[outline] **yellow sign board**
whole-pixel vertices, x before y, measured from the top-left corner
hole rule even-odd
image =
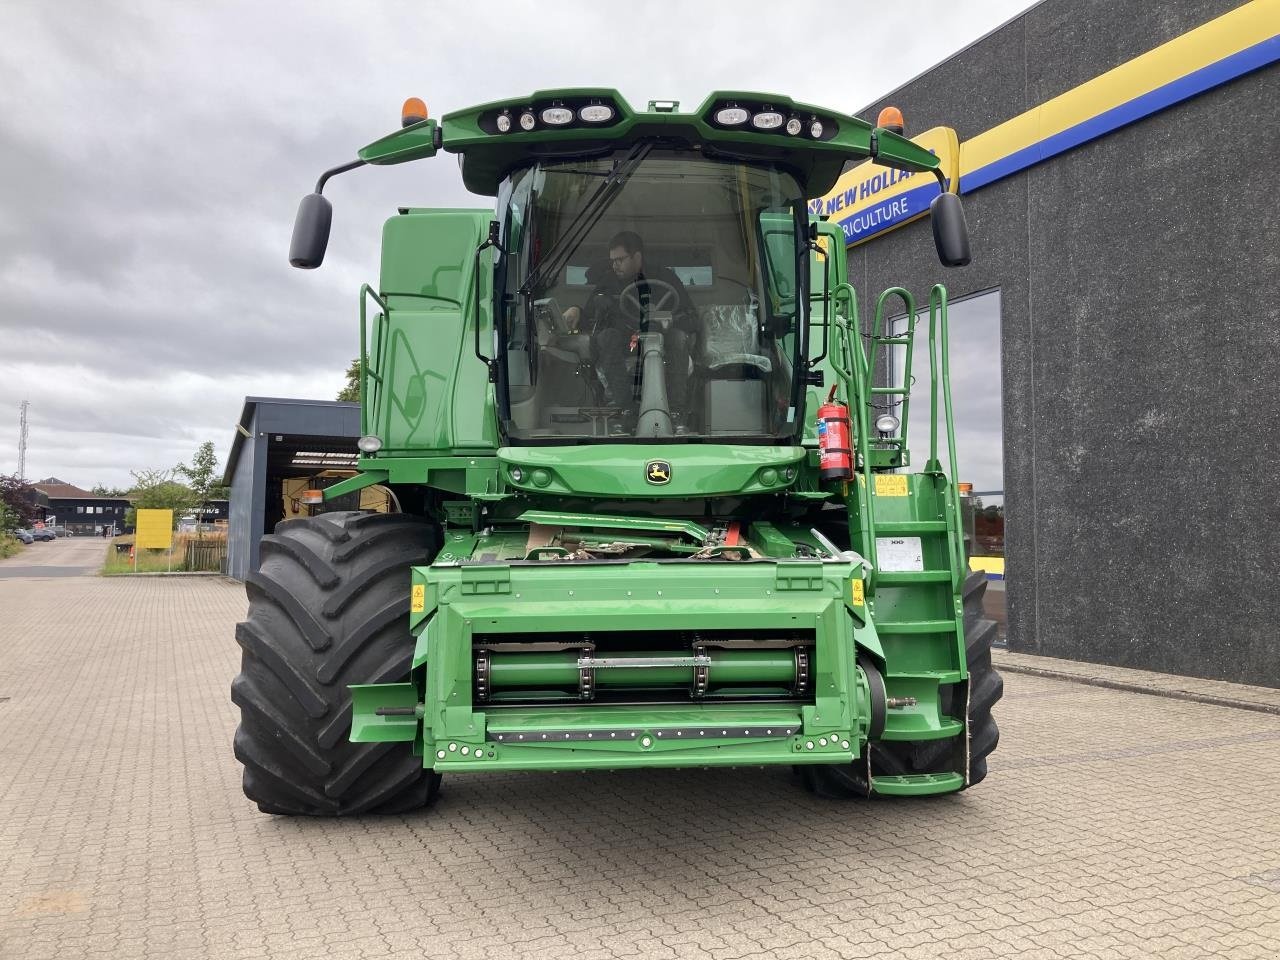
[[[172,546],[173,534],[173,511],[169,509],[137,509],[136,514],[136,527],[135,544],[136,548],[167,549]]]
[[[852,603],[857,606],[865,606],[865,601],[864,585],[862,579],[854,579],[852,582]]]
[[[411,613],[420,613],[425,611],[425,585],[421,584],[413,584],[411,594]]]

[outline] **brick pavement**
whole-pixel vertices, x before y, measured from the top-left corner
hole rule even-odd
[[[0,958],[549,958],[975,958],[1275,958],[1280,950],[1280,717],[1012,673],[997,713],[1003,736],[985,784],[955,797],[856,804],[820,801],[798,790],[785,770],[483,775],[447,778],[439,805],[419,815],[338,822],[265,817],[242,797],[230,743],[237,717],[227,690],[239,663],[231,629],[246,607],[240,587],[215,578],[0,580]]]

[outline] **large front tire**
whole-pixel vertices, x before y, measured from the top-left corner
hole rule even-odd
[[[967,696],[967,738],[917,741],[874,741],[869,746],[870,777],[935,773],[967,770],[966,788],[982,781],[987,775],[987,756],[998,746],[999,732],[991,711],[1003,692],[1003,681],[992,665],[991,646],[997,632],[997,624],[983,616],[983,600],[986,588],[985,574],[971,571],[963,586],[965,640],[968,681],[951,687],[950,697]],[[836,798],[865,797],[874,792],[867,778],[867,757],[851,765],[805,765],[797,768],[805,787],[817,795]],[[949,699],[944,698],[943,712],[959,713]]]
[[[284,815],[337,816],[365,813],[400,813],[421,807],[434,800],[441,779],[402,743],[349,743],[351,708],[350,683],[405,682],[415,645],[409,632],[410,566],[428,564],[439,547],[438,527],[426,520],[411,516],[347,512],[286,521],[261,541],[261,568],[248,576],[249,617],[237,626],[236,639],[242,649],[242,667],[231,688],[232,699],[242,710],[233,752],[244,767],[243,792],[265,812]]]

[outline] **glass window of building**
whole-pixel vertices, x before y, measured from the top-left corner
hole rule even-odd
[[[1000,636],[1004,636],[1003,582],[1005,546],[1001,358],[1001,297],[998,289],[951,301],[948,306],[949,354],[958,474],[955,479],[969,490],[962,502],[966,541],[972,567],[988,573],[987,615],[1000,623]],[[909,446],[916,469],[928,459],[931,388],[928,351],[929,314],[926,310],[919,312],[913,345],[912,388],[908,418]],[[941,395],[939,401],[939,454],[945,469],[948,461]],[[897,346],[894,355],[894,376],[901,383],[906,350]],[[891,325],[892,332],[902,333],[905,317],[898,317]]]

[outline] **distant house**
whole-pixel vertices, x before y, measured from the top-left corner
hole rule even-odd
[[[37,493],[39,521],[48,526],[64,527],[68,533],[78,535],[100,535],[105,528],[123,532],[126,513],[131,502],[125,497],[101,497],[52,477],[32,484]]]

